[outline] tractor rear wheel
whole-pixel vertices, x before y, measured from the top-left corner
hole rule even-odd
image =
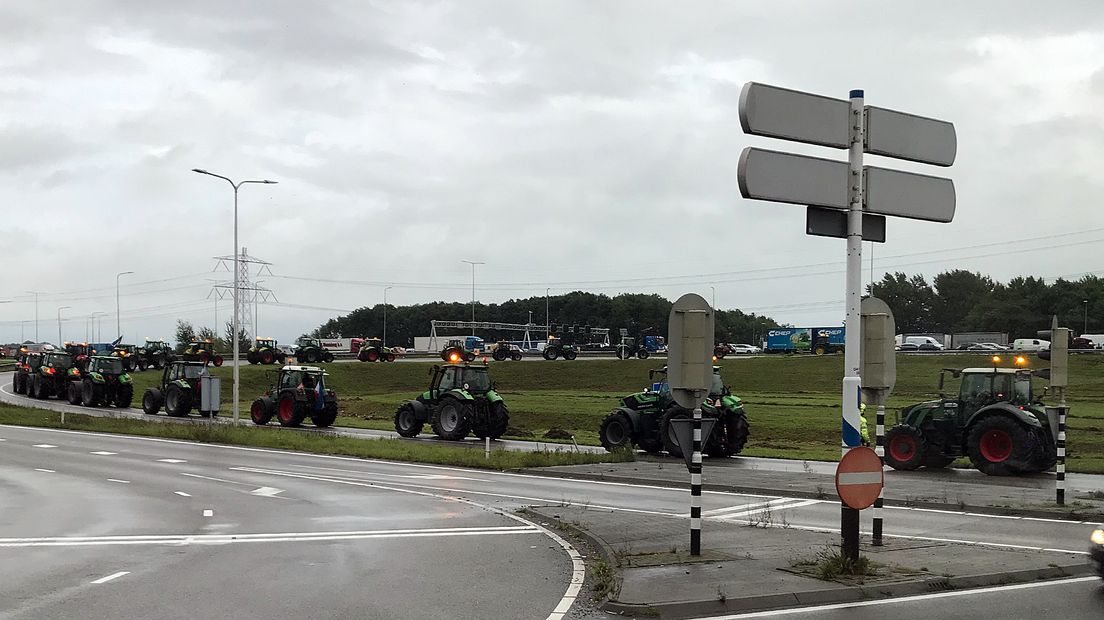
[[[130,408],[133,400],[133,384],[127,384],[118,386],[113,403],[117,408]]]
[[[670,424],[671,420],[678,419],[687,419],[691,417],[691,413],[677,405],[671,405],[665,412],[662,417],[660,422],[661,436],[663,440],[664,448],[670,456],[679,457],[683,457],[683,452],[677,441],[674,429],[676,425]]]
[[[264,398],[258,398],[251,403],[250,412],[250,417],[253,423],[257,425],[266,425],[271,420],[273,413]]]
[[[168,415],[174,417],[184,417],[188,415],[192,408],[192,393],[175,384],[170,384],[165,391],[165,408]]]
[[[81,383],[74,381],[69,384],[67,391],[67,399],[70,405],[81,405]]]
[[[273,353],[271,350],[265,350],[260,355],[260,363],[266,365],[272,365],[275,361]]]
[[[988,475],[997,476],[1015,475],[1030,470],[1031,450],[1029,443],[1029,432],[1023,425],[1006,415],[998,415],[986,416],[972,426],[968,432],[967,447],[968,454],[974,467]]]
[[[447,397],[442,399],[434,409],[431,418],[431,425],[435,434],[442,439],[456,441],[464,439],[470,431],[473,419],[472,403],[465,401],[461,401],[455,398]]]
[[[542,354],[545,360],[553,361],[557,359],[559,352],[555,347],[546,347]]]
[[[93,407],[99,406],[102,392],[91,379],[86,379],[82,382],[81,393],[82,402],[84,406]]]
[[[335,359],[334,355],[331,351],[327,350],[323,352],[323,362],[328,363],[333,363]]]
[[[601,423],[599,431],[599,437],[601,444],[607,451],[612,452],[619,450],[631,449],[633,444],[633,436],[631,420],[628,415],[622,411],[615,410],[606,416]]]
[[[366,361],[371,362],[377,362],[379,359],[379,352],[375,349],[370,349],[366,354]]]
[[[416,437],[422,430],[424,423],[418,420],[414,407],[407,402],[399,407],[394,416],[394,424],[396,431],[400,436],[409,438]]]
[[[330,401],[323,404],[322,410],[311,416],[311,420],[315,427],[320,428],[324,428],[332,426],[336,419],[338,412],[336,402]]]
[[[295,396],[290,392],[284,392],[279,397],[277,404],[276,417],[281,426],[288,427],[296,427],[300,426],[305,416],[302,409],[296,401]]]
[[[917,469],[922,465],[926,447],[926,441],[919,429],[905,424],[900,424],[889,429],[885,436],[885,462],[895,469],[909,471]]]
[[[162,406],[162,399],[160,390],[154,388],[150,388],[144,393],[142,406],[145,413],[151,415],[157,414]]]

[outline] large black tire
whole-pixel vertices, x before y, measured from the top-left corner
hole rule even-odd
[[[431,426],[435,434],[440,438],[452,441],[463,440],[470,432],[473,420],[473,409],[471,401],[463,401],[450,397],[445,397],[434,407],[431,417]]]
[[[670,422],[672,419],[689,418],[693,415],[691,412],[677,405],[671,405],[664,413],[660,422],[660,431],[665,451],[672,456],[677,457],[682,457],[683,453],[675,439],[674,429]]]
[[[920,430],[912,426],[904,424],[900,424],[889,429],[885,436],[885,462],[893,468],[899,470],[909,471],[917,469],[923,464],[924,456],[927,451],[927,442]]]
[[[933,469],[941,469],[946,467],[955,461],[956,457],[946,455],[935,446],[928,445],[921,464],[926,468]]]
[[[102,389],[98,386],[90,379],[85,379],[82,383],[81,390],[82,405],[90,407],[96,407],[100,405],[102,394]]]
[[[274,364],[276,360],[274,353],[270,350],[265,350],[259,354],[259,362],[264,365],[269,365]]]
[[[309,349],[305,349],[297,354],[298,361],[303,364],[308,364],[314,362],[314,358],[313,351]]]
[[[523,357],[522,353],[518,352],[519,351],[514,351],[511,355],[511,359],[514,361],[521,361]]]
[[[503,401],[497,401],[489,406],[486,434],[478,433],[475,434],[481,438],[488,437],[492,439],[496,439],[502,436],[506,431],[509,425],[509,411]]]
[[[67,399],[70,405],[81,405],[81,383],[72,380],[67,387]]]
[[[734,456],[740,453],[746,444],[749,436],[749,426],[745,412],[741,408],[734,411],[729,411],[721,408],[722,418],[717,421],[709,441],[706,446],[706,453],[712,457],[727,457]]]
[[[336,401],[325,402],[322,410],[311,415],[311,420],[315,427],[320,428],[324,428],[332,426],[336,419],[338,412]]]
[[[601,423],[599,431],[599,439],[603,447],[610,452],[621,450],[631,449],[633,444],[633,431],[631,421],[628,415],[622,411],[615,410],[606,416]]]
[[[641,349],[637,351],[637,358],[643,360],[643,359],[647,359],[649,356],[649,352],[645,349]]]
[[[496,348],[492,354],[492,358],[496,361],[505,361],[508,356],[508,352],[503,348]]]
[[[131,407],[133,399],[133,391],[134,389],[132,384],[127,384],[118,386],[113,403],[116,407],[121,409]]]
[[[394,416],[394,424],[396,431],[400,436],[410,438],[415,437],[423,430],[423,422],[418,420],[415,411],[414,406],[408,403],[405,403],[399,407]]]
[[[327,350],[322,353],[322,361],[326,363],[333,363],[335,359],[334,355],[331,351]]]
[[[159,355],[154,358],[153,363],[153,368],[157,370],[162,370],[165,364],[165,358],[161,355]]]
[[[30,398],[38,399],[38,391],[37,393],[39,382],[37,375],[32,375],[30,378],[27,393]]]
[[[543,359],[550,361],[556,360],[559,355],[558,349],[554,347],[546,347],[542,353]]]
[[[577,351],[573,350],[566,350],[563,354],[565,360],[572,360],[576,359],[578,355]]]
[[[643,450],[651,454],[657,454],[663,451],[664,447],[662,437],[658,436],[641,436],[637,438],[637,445]]]
[[[280,425],[286,427],[296,427],[300,426],[305,416],[303,408],[291,392],[283,392],[279,397],[277,401],[276,416]]]
[[[170,416],[175,417],[184,417],[188,415],[192,408],[192,394],[190,390],[186,390],[175,384],[170,384],[165,390],[164,396],[166,413]]]
[[[212,358],[212,362],[215,367],[220,367],[224,364],[224,359],[221,355],[216,355]]]
[[[628,348],[624,345],[618,345],[616,349],[616,357],[622,360],[627,359],[630,355]]]
[[[251,350],[246,353],[246,359],[250,365],[256,365],[259,361],[257,352]]]
[[[154,415],[158,413],[162,405],[162,395],[159,389],[155,388],[150,388],[145,391],[143,397],[142,406],[145,413],[149,415]]]
[[[727,352],[724,348],[719,347],[715,347],[714,352],[714,356],[718,359],[722,359],[726,356]]]
[[[270,400],[264,397],[253,400],[250,409],[250,417],[253,423],[257,425],[266,425],[271,419],[273,415],[272,407],[270,407]]]
[[[471,362],[475,361],[476,357],[475,353],[473,352],[468,352],[463,355],[463,360],[466,362]]]
[[[1041,429],[1032,429],[1031,436],[1033,444],[1032,451],[1032,459],[1030,470],[1037,473],[1047,471],[1057,463],[1057,446],[1053,444],[1048,440],[1045,432]]]
[[[17,394],[23,394],[25,391],[22,380],[23,375],[18,372],[13,373],[13,392]]]
[[[984,417],[976,422],[968,431],[967,444],[967,451],[973,466],[987,475],[998,476],[1016,475],[1031,470],[1032,451],[1028,429],[1008,415],[996,414]]]

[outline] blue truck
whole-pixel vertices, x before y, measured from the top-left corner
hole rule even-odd
[[[844,350],[845,336],[845,327],[815,327],[811,328],[778,328],[767,331],[766,353],[812,353],[818,355],[838,352]]]

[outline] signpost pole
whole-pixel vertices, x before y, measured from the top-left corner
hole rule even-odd
[[[860,315],[862,233],[864,114],[864,91],[852,89],[850,96],[849,196],[850,201],[847,224],[846,287],[845,302],[846,306],[844,363],[845,367],[842,390],[842,454],[861,444],[858,396],[860,392],[860,348],[861,338]],[[843,556],[856,561],[859,553],[859,512],[843,504],[841,519],[842,548]]]
[[[702,411],[700,405],[695,407],[693,411],[692,440],[692,456],[690,469],[691,477],[691,516],[690,552],[692,556],[699,556],[701,552],[701,505],[702,449]]]

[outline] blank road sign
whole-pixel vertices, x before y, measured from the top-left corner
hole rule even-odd
[[[739,114],[742,127],[745,133],[837,148],[848,148],[850,142],[849,119],[851,103],[847,101],[748,81],[743,87],[739,103]]]
[[[954,125],[949,122],[871,106],[866,106],[866,129],[864,151],[868,153],[941,166],[951,166],[955,160],[957,148],[957,139]]]
[[[952,221],[955,212],[956,196],[953,181],[949,179],[870,166],[865,166],[865,200],[864,210],[872,213],[946,223]]]
[[[807,208],[806,231],[808,235],[843,238],[847,238],[847,211],[811,206]],[[862,216],[862,237],[864,241],[884,243],[886,239],[886,217],[865,213]]]
[[[756,148],[747,146],[742,153],[738,165],[738,182],[741,194],[745,198],[845,209],[849,206],[849,165],[845,162]]]

